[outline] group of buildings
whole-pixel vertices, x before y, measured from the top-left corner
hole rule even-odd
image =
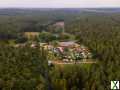
[[[47,50],[51,53],[55,55],[54,56],[61,60],[65,61],[69,61],[78,60],[76,61],[81,60],[88,59],[92,58],[92,54],[88,48],[82,45],[80,45],[74,41],[69,41],[67,42],[57,42],[59,43],[55,46],[51,44],[44,43],[40,43],[40,46],[45,47],[43,48]]]

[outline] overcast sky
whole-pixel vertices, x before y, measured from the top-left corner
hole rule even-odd
[[[74,8],[89,7],[120,7],[120,0],[0,0],[0,7],[17,7],[30,8],[28,7],[35,8]]]

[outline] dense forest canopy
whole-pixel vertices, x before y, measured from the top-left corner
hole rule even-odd
[[[1,9],[0,12],[0,69],[0,89],[7,90],[110,90],[110,80],[120,80],[120,13],[120,9],[116,9],[95,9],[91,11],[91,9],[54,9],[28,9],[30,10],[22,9]],[[47,35],[49,35],[49,30],[46,26],[53,21],[63,19],[65,23],[65,31],[70,35],[74,35],[75,39],[81,44],[88,46],[94,54],[97,63],[89,65],[90,64],[82,65],[72,65],[49,67],[47,63],[47,56],[48,56],[47,52],[38,46],[34,49],[29,47],[29,43],[24,47],[17,48],[9,45],[7,41],[15,39],[26,39],[22,35],[23,32],[26,31],[40,32],[46,30]],[[44,38],[48,40],[45,36]]]

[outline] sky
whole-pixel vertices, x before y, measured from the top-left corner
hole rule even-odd
[[[87,8],[100,7],[120,7],[120,0],[0,0],[0,8],[6,8],[11,7],[11,8],[15,7],[30,8],[85,8],[89,7]]]

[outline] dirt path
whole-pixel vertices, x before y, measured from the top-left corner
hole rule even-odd
[[[69,62],[57,61],[52,61],[53,64],[93,64],[98,62],[92,61],[81,61],[74,63],[76,62]]]

